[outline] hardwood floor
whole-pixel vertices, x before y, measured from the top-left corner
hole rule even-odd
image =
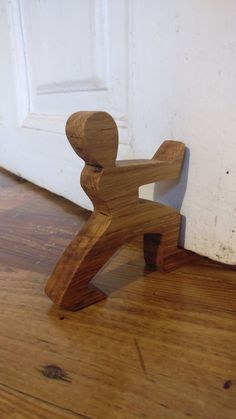
[[[2,170],[0,174],[0,339],[0,418],[105,418],[109,419],[128,418],[180,419],[189,417],[201,419],[236,419],[236,271],[200,257],[190,266],[185,266],[167,274],[149,271],[145,266],[138,241],[122,248],[96,277],[95,283],[109,295],[108,299],[78,312],[63,311],[54,306],[44,293],[44,287],[58,257],[88,216],[88,212],[67,201],[18,178]]]

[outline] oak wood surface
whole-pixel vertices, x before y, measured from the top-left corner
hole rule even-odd
[[[192,263],[167,274],[147,268],[143,260],[142,249],[136,241],[121,249],[97,276],[95,283],[109,298],[82,311],[70,312],[57,308],[45,295],[43,289],[57,259],[88,218],[90,213],[69,202],[1,170],[0,177],[0,361],[0,417],[4,419],[13,418],[72,418],[76,417],[100,419],[126,418],[175,419],[191,418],[198,419],[236,419],[236,272],[232,269],[199,257]]]
[[[90,282],[97,273],[118,249],[123,245],[139,235],[144,234],[144,257],[147,264],[167,271],[175,268],[189,259],[190,253],[178,248],[179,233],[181,217],[175,209],[153,202],[139,198],[138,189],[142,185],[164,179],[173,179],[179,176],[184,158],[185,146],[182,142],[170,140],[164,141],[151,160],[116,161],[118,145],[118,130],[115,122],[109,114],[102,112],[83,111],[72,114],[66,123],[66,132],[68,139],[78,156],[84,160],[85,165],[81,175],[81,184],[84,190],[91,200],[94,206],[94,210],[90,218],[65,250],[48,281],[46,288],[46,292],[53,302],[65,309],[76,310],[105,299],[107,295]],[[158,243],[156,237],[158,233]]]

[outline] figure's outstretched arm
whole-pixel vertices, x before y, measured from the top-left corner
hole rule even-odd
[[[183,162],[185,151],[185,146],[182,142],[170,140],[166,140],[162,144],[154,155],[152,159],[148,160],[117,161],[116,166],[119,167],[120,171],[126,171],[127,174],[130,170],[130,175],[136,177],[137,181],[137,185],[142,185],[155,182],[160,180],[177,178],[179,176]]]

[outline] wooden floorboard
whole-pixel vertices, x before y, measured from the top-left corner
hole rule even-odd
[[[108,294],[108,299],[78,312],[63,311],[54,306],[44,293],[45,284],[60,254],[90,214],[73,204],[14,176],[2,170],[0,176],[0,418],[105,418],[109,419],[128,418],[180,419],[185,418],[208,419],[236,419],[236,274],[235,270],[199,257],[194,263],[167,274],[153,271],[145,267],[139,241],[122,248],[96,277],[95,283]]]

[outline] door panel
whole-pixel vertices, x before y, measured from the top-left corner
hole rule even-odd
[[[12,37],[12,41],[15,47],[15,65],[17,69],[16,80],[18,87],[17,91],[21,98],[19,105],[20,122],[22,127],[32,128],[64,134],[64,127],[67,117],[73,112],[80,110],[91,110],[102,109],[111,113],[115,119],[120,130],[120,142],[129,146],[127,104],[127,81],[128,73],[127,48],[127,2],[123,0],[119,1],[97,0],[59,0],[41,1],[15,0],[10,5]]]
[[[80,174],[84,162],[76,156],[65,136],[65,123],[71,113],[81,110],[103,110],[112,114],[118,126],[120,141],[118,154],[120,158],[132,158],[131,136],[129,132],[128,97],[128,80],[129,76],[128,53],[129,44],[128,29],[128,2],[124,0],[45,0],[39,1],[17,0],[3,0],[0,12],[0,28],[2,35],[1,59],[3,64],[0,69],[0,86],[3,93],[0,102],[0,111],[2,122],[0,118],[0,135],[1,165],[41,186],[66,197],[88,208],[93,207],[80,186]]]

